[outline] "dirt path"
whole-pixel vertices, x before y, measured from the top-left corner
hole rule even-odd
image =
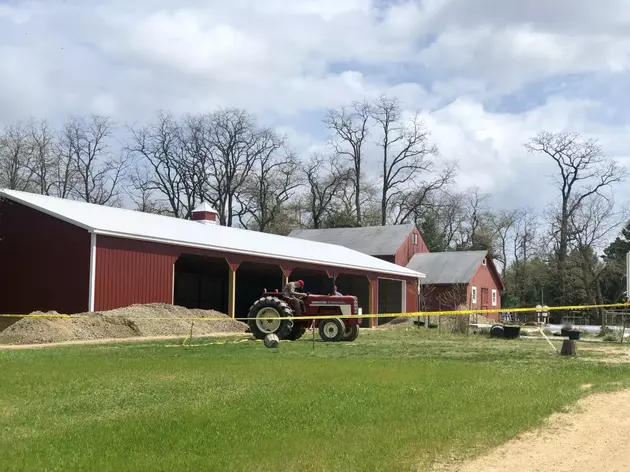
[[[11,350],[34,349],[76,345],[106,344],[115,343],[145,342],[150,341],[162,340],[181,339],[186,336],[178,335],[180,336],[161,336],[141,337],[119,338],[84,340],[68,341],[52,343],[31,344],[13,345],[6,345],[0,344],[0,350]],[[251,336],[243,333],[215,333],[213,334],[206,334],[199,336],[193,336],[193,340],[196,339],[220,337],[245,336]]]
[[[592,395],[580,401],[571,414],[561,413],[552,415],[547,426],[540,430],[524,434],[492,451],[488,454],[468,463],[438,468],[436,470],[447,472],[503,472],[507,471],[530,472],[567,472],[571,471],[608,472],[625,472],[630,470],[630,389],[619,392]]]

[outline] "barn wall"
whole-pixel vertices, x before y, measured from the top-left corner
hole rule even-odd
[[[418,312],[418,287],[417,282],[413,281],[408,281],[406,285],[406,312],[411,313]]]
[[[485,265],[481,264],[468,287],[467,295],[470,305],[473,309],[501,309],[501,290],[498,276],[495,272],[493,266],[489,264]],[[471,302],[473,285],[477,289],[477,304]],[[496,290],[497,296],[497,302],[496,306],[492,306],[492,290]],[[486,316],[495,320],[499,320],[501,314],[497,313],[492,313]],[[482,299],[483,295],[483,289],[487,289],[487,303]]]
[[[18,203],[5,199],[0,199],[0,258],[2,270],[0,270],[0,285],[2,293],[0,297],[0,312],[7,314],[24,314],[36,311],[55,311],[66,314],[85,312],[89,310],[89,283],[90,235],[87,231]]]
[[[415,253],[426,253],[430,252],[417,228],[414,228],[409,234],[401,246],[397,251],[392,261],[390,261],[405,268]],[[417,244],[413,245],[413,234],[417,234]]]
[[[174,264],[181,252],[180,248],[160,244],[103,236],[97,236],[95,296],[95,310],[100,311],[118,308],[138,303],[172,303]]]
[[[423,285],[422,290],[422,304],[421,311],[447,311],[459,309],[462,304],[467,306],[467,293],[470,294],[470,288],[468,287],[443,284],[445,285]]]

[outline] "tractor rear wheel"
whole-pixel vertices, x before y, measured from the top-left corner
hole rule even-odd
[[[346,326],[344,332],[343,341],[352,342],[356,340],[359,334],[359,326],[357,325],[353,325],[351,326]]]
[[[307,329],[307,327],[305,323],[296,322],[288,336],[285,339],[292,341],[295,341],[301,338],[305,333]]]
[[[334,319],[326,319],[321,322],[318,329],[320,337],[323,341],[328,342],[338,342],[342,340],[345,332],[345,325],[340,319],[336,318]]]
[[[293,312],[287,303],[277,298],[271,297],[264,297],[255,302],[250,309],[248,316],[248,325],[253,335],[257,339],[264,339],[267,334],[276,334],[280,340],[285,339],[289,336],[294,326],[293,316]],[[274,319],[272,318],[291,318],[289,319]]]

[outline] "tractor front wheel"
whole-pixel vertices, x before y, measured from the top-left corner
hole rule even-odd
[[[345,326],[343,341],[352,342],[356,340],[359,334],[359,326],[357,325],[354,325],[350,326]]]
[[[257,339],[264,339],[267,334],[276,334],[280,340],[285,339],[289,336],[294,327],[293,312],[287,303],[277,298],[271,297],[264,297],[255,302],[250,309],[248,316],[248,325],[253,335]]]
[[[336,318],[334,319],[329,319],[323,320],[319,325],[318,331],[321,339],[326,342],[338,342],[342,340],[344,336],[345,332],[345,325],[340,319]]]

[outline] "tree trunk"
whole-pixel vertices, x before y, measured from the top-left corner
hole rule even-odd
[[[360,159],[355,167],[356,169],[356,179],[355,186],[356,184],[355,193],[355,200],[357,219],[357,226],[362,227],[362,220],[360,202],[360,180],[361,182],[360,175],[361,170]]]
[[[566,356],[576,356],[577,354],[577,342],[574,340],[568,339],[563,341],[561,352],[561,355]]]

